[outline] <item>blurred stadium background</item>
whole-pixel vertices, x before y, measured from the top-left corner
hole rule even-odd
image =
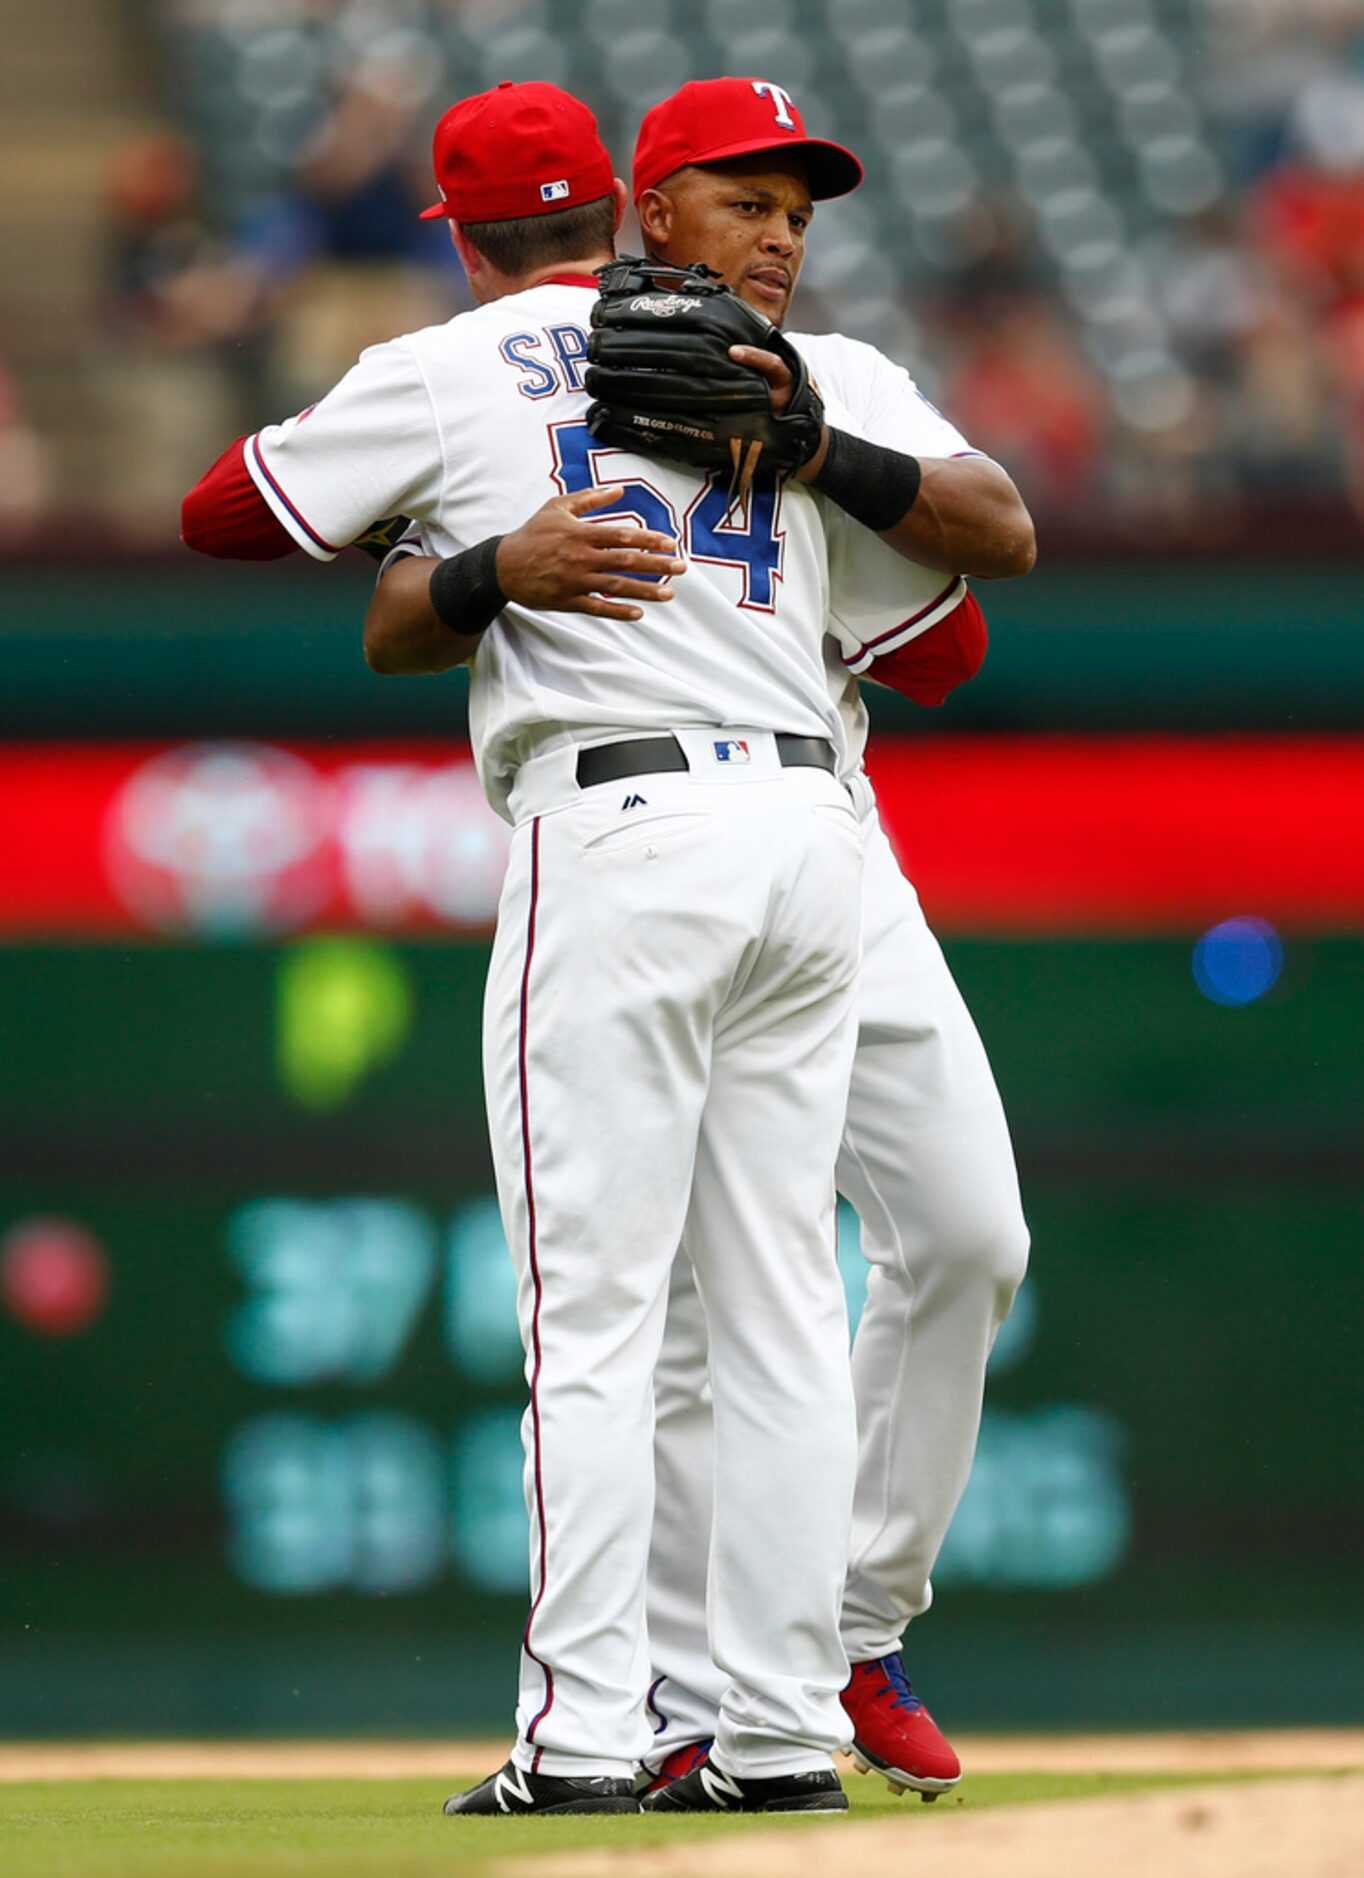
[[[874,763],[889,820],[990,1047],[1014,1124],[1035,1240],[1035,1268],[997,1351],[980,1457],[909,1660],[944,1721],[959,1726],[1359,1720],[1358,1429],[1364,981],[1364,7],[1355,0],[66,0],[9,0],[0,92],[0,1294],[0,1728],[5,1733],[504,1727],[523,1605],[518,1352],[481,1118],[477,1011],[506,833],[484,808],[463,745],[463,679],[377,681],[359,652],[368,565],[209,567],[176,547],[178,498],[229,438],[318,395],[366,344],[466,304],[443,234],[421,223],[430,125],[448,100],[508,77],[554,77],[591,101],[624,170],[640,112],[687,76],[756,71],[794,91],[813,130],[847,139],[868,161],[867,187],[818,213],[798,323],[867,337],[897,357],[1017,478],[1038,515],[1043,561],[1026,583],[982,590],[994,643],[984,674],[938,714],[877,697]],[[860,1271],[850,1215],[843,1250],[854,1310]]]

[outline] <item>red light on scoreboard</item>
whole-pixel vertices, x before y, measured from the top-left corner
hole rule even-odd
[[[0,1297],[17,1323],[40,1336],[69,1337],[85,1332],[102,1314],[109,1294],[109,1262],[105,1249],[87,1230],[72,1220],[53,1217],[36,1217],[16,1222],[0,1241]]]

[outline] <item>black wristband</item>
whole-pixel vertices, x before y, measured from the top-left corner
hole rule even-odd
[[[507,597],[497,581],[496,556],[503,536],[490,537],[473,547],[440,562],[430,577],[428,593],[431,606],[443,623],[456,633],[473,636],[485,631],[507,604]]]
[[[828,447],[822,466],[810,484],[860,523],[878,534],[895,526],[911,509],[919,493],[923,470],[917,458],[867,441],[831,426],[828,431]]]

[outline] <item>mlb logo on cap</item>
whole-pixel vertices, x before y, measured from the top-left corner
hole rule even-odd
[[[739,740],[716,741],[713,745],[717,762],[728,763],[745,764],[750,761],[750,750],[747,742]]]
[[[558,199],[567,198],[570,194],[570,186],[566,178],[541,184],[540,193],[542,201],[549,202]]]

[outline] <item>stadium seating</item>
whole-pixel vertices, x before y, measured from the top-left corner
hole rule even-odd
[[[404,44],[432,74],[431,104],[509,78],[549,77],[578,90],[595,105],[623,165],[640,112],[687,77],[730,71],[771,72],[798,93],[811,125],[852,142],[867,161],[868,182],[859,200],[830,211],[811,275],[835,324],[855,296],[857,331],[886,343],[893,335],[903,289],[937,282],[975,260],[973,212],[1000,200],[1022,203],[1033,269],[1060,292],[1083,328],[1091,358],[1115,386],[1132,385],[1171,369],[1160,313],[1141,255],[1144,238],[1216,202],[1224,185],[1198,88],[1201,10],[1192,0],[773,0],[757,11],[745,0],[392,0],[384,7],[277,0],[186,0],[167,9],[186,125],[198,140],[216,210],[229,223],[285,184],[289,167],[317,122],[338,72],[368,57],[390,57]]]

